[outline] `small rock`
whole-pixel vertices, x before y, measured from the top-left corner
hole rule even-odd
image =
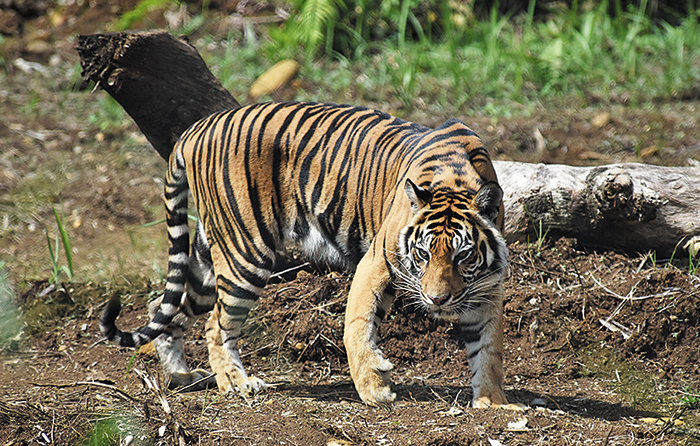
[[[537,406],[544,407],[547,405],[547,401],[545,399],[541,398],[536,398],[532,400],[530,404],[532,406]]]
[[[591,123],[596,127],[601,128],[607,125],[611,121],[611,117],[609,113],[607,112],[603,112],[598,114],[592,119]]]
[[[45,74],[47,71],[46,67],[39,63],[27,61],[21,58],[19,58],[14,61],[14,66],[26,74],[30,74],[36,71],[41,73]]]
[[[526,426],[527,426],[528,419],[524,417],[514,422],[508,422],[507,429],[508,431],[517,432],[521,432],[527,430]]]
[[[446,415],[457,416],[463,414],[463,410],[462,410],[455,406],[452,406],[448,411],[444,412]]]
[[[640,150],[640,155],[642,158],[646,158],[650,157],[654,155],[658,152],[658,150],[657,146],[652,145],[644,148]]]
[[[249,93],[251,97],[255,98],[264,94],[268,94],[273,92],[279,88],[284,84],[292,80],[298,73],[300,69],[300,65],[294,60],[283,60],[277,63],[257,78],[251,87]]]

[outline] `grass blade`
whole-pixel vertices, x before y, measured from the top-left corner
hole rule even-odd
[[[69,281],[72,280],[74,271],[73,268],[72,256],[69,238],[61,219],[56,210],[55,207],[52,207],[53,211],[57,224],[66,257],[67,267],[63,269],[66,273]]]

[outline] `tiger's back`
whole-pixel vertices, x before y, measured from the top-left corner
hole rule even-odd
[[[246,107],[210,117],[185,133],[176,149],[187,165],[188,179],[203,224],[227,229],[210,237],[210,244],[244,229],[262,251],[255,253],[256,260],[267,268],[276,251],[289,244],[299,247],[310,258],[352,271],[369,247],[397,196],[403,198],[402,182],[407,176],[412,164],[420,164],[419,185],[428,186],[434,179],[436,170],[444,169],[443,176],[449,176],[454,169],[459,172],[456,186],[477,191],[483,182],[497,180],[485,150],[474,133],[458,121],[451,121],[436,131],[374,110],[357,107],[322,104],[269,103]],[[452,148],[436,158],[432,148],[439,139]]]

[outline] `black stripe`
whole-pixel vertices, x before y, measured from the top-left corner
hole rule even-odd
[[[229,316],[247,316],[250,310],[249,308],[232,305],[228,305],[222,302],[221,306],[223,311]]]
[[[474,359],[481,351],[481,348],[477,349],[468,354],[468,360],[470,361]],[[473,370],[472,373],[472,377],[479,371],[477,370]]]
[[[486,321],[482,323],[470,324],[456,324],[454,328],[454,335],[457,340],[462,342],[466,344],[478,342],[481,338],[481,332],[483,329],[490,321]]]
[[[254,301],[258,299],[258,294],[243,288],[229,279],[221,275],[217,275],[217,285],[220,291],[224,291],[229,295],[238,298],[246,300],[254,300]]]
[[[383,320],[386,315],[386,311],[382,308],[377,308],[375,315],[379,320]]]

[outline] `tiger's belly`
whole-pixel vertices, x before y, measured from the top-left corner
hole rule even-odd
[[[306,260],[319,267],[329,267],[332,269],[349,272],[353,272],[356,267],[356,263],[351,260],[346,254],[342,252],[337,243],[325,236],[316,226],[309,224],[302,233],[293,227],[285,231],[284,250],[286,254],[297,256],[300,254]]]

